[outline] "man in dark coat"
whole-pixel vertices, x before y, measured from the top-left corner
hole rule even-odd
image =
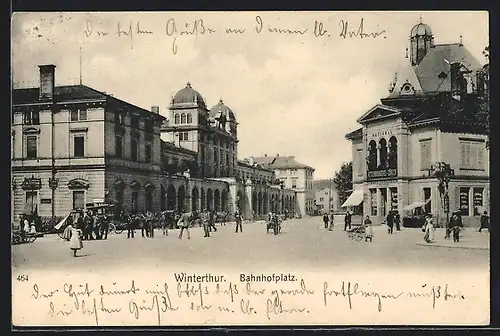
[[[481,230],[483,229],[487,229],[489,233],[490,231],[490,219],[487,211],[484,211],[480,218],[480,225],[479,232],[483,231]]]
[[[324,227],[327,228],[328,228],[329,218],[327,213],[324,213],[323,217]]]
[[[401,218],[398,210],[395,210],[394,213],[394,221],[396,228],[397,231],[401,231],[400,222],[401,224]]]
[[[350,212],[351,211],[347,211],[347,212],[344,218],[344,219],[345,224],[344,231],[346,231],[348,227],[350,231],[351,227],[351,224],[352,216]]]
[[[394,219],[394,215],[392,211],[389,211],[389,212],[386,218],[386,222],[388,226],[388,233],[391,234],[393,233]]]
[[[132,215],[129,220],[127,224],[127,238],[134,238],[135,230],[136,229],[138,228],[139,224],[139,220],[136,215]]]

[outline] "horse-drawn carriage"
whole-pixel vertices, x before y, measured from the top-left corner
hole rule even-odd
[[[11,241],[13,245],[28,243],[33,243],[37,238],[45,236],[42,234],[44,233],[36,232],[25,232],[22,230],[15,230],[17,231],[12,231],[12,234]]]
[[[276,235],[280,233],[281,233],[281,224],[283,220],[284,219],[280,216],[276,215],[270,220],[268,220],[266,224],[266,233],[269,233],[269,230],[273,229],[272,230],[275,236]]]

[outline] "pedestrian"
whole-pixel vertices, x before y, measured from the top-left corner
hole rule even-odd
[[[394,215],[392,211],[389,211],[389,212],[386,218],[386,222],[388,226],[388,234],[392,234],[393,233],[394,219]]]
[[[352,216],[349,210],[348,210],[344,218],[345,225],[344,230],[345,231],[347,231],[347,227],[350,231],[351,229],[351,224]]]
[[[209,213],[209,227],[211,232],[213,228],[214,232],[218,231],[217,230],[217,228],[215,226],[215,212],[212,210],[210,210]]]
[[[222,211],[220,219],[221,219],[221,225],[227,226],[226,225],[226,221],[227,213],[224,211]]]
[[[235,213],[236,230],[235,233],[238,233],[238,228],[240,228],[240,232],[242,233],[242,217],[239,211],[239,209],[237,209]]]
[[[83,248],[82,238],[81,240],[82,231],[81,230],[76,228],[72,228],[71,230],[71,234],[70,243],[69,241],[70,248],[73,252],[73,257],[77,257],[77,251]]]
[[[451,218],[449,220],[446,224],[445,231],[445,235],[444,239],[449,239],[452,231],[452,220],[456,213],[456,211],[451,214]]]
[[[327,228],[328,228],[329,218],[328,219],[328,214],[326,213],[324,213],[323,217],[324,227]]]
[[[333,212],[330,217],[329,223],[329,227],[328,229],[329,231],[333,231],[334,227],[334,217]]]
[[[154,238],[154,231],[155,227],[154,224],[155,220],[154,216],[152,212],[148,211],[147,216],[147,227],[149,232],[149,236],[150,238]]]
[[[104,214],[101,221],[100,234],[101,239],[103,239],[107,240],[107,238],[109,230],[109,220],[107,216],[105,215]]]
[[[483,231],[481,230],[483,229],[487,229],[489,233],[490,231],[490,219],[487,211],[484,211],[480,218],[480,225],[479,232]]]
[[[426,215],[425,227],[424,232],[425,232],[424,236],[424,240],[428,243],[433,243],[434,241],[434,226],[431,213]]]
[[[137,215],[132,215],[129,219],[127,225],[127,239],[132,238],[134,238],[135,233],[135,229],[139,226],[139,220],[137,217]]]
[[[189,239],[190,239],[189,224],[190,224],[191,216],[187,211],[183,211],[185,212],[180,216],[176,225],[181,227],[181,230],[179,234],[178,239],[182,239],[183,231],[186,230],[188,238]]]
[[[160,219],[162,228],[162,232],[164,236],[168,236],[168,220],[167,222],[168,216],[166,212],[163,212],[161,215]]]
[[[93,234],[94,228],[94,222],[96,218],[92,218],[86,210],[84,213],[80,213],[78,217],[83,217],[82,219],[84,228],[85,228],[83,232],[84,238],[84,240],[94,240]]]
[[[374,234],[373,229],[372,222],[369,217],[368,215],[367,215],[363,223],[365,232],[365,242],[369,241],[367,240],[369,239],[371,243],[372,242]]]
[[[139,215],[141,230],[141,234],[143,238],[145,238],[143,237],[149,238],[149,234],[148,223],[145,216],[142,214]]]
[[[394,217],[394,222],[396,227],[396,231],[401,231],[400,222],[401,224],[401,218],[398,210],[395,210],[394,213],[395,214]]]
[[[208,210],[206,209],[205,208],[202,214],[200,219],[202,223],[204,231],[204,237],[210,237],[210,227],[211,229],[210,222],[210,214]]]
[[[462,223],[458,213],[454,213],[450,221],[452,233],[453,233],[453,238],[454,242],[459,242],[460,238],[460,231],[462,228]]]

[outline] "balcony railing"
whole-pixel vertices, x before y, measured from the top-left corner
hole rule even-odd
[[[397,172],[397,168],[378,168],[374,170],[369,170],[367,173],[367,179],[379,179],[391,177],[397,177],[398,173]]]

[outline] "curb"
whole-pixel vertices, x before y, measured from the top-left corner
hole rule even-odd
[[[431,247],[450,248],[466,249],[479,250],[489,250],[489,247],[480,247],[474,246],[454,245],[446,245],[431,243],[416,243],[416,245],[423,246]]]

